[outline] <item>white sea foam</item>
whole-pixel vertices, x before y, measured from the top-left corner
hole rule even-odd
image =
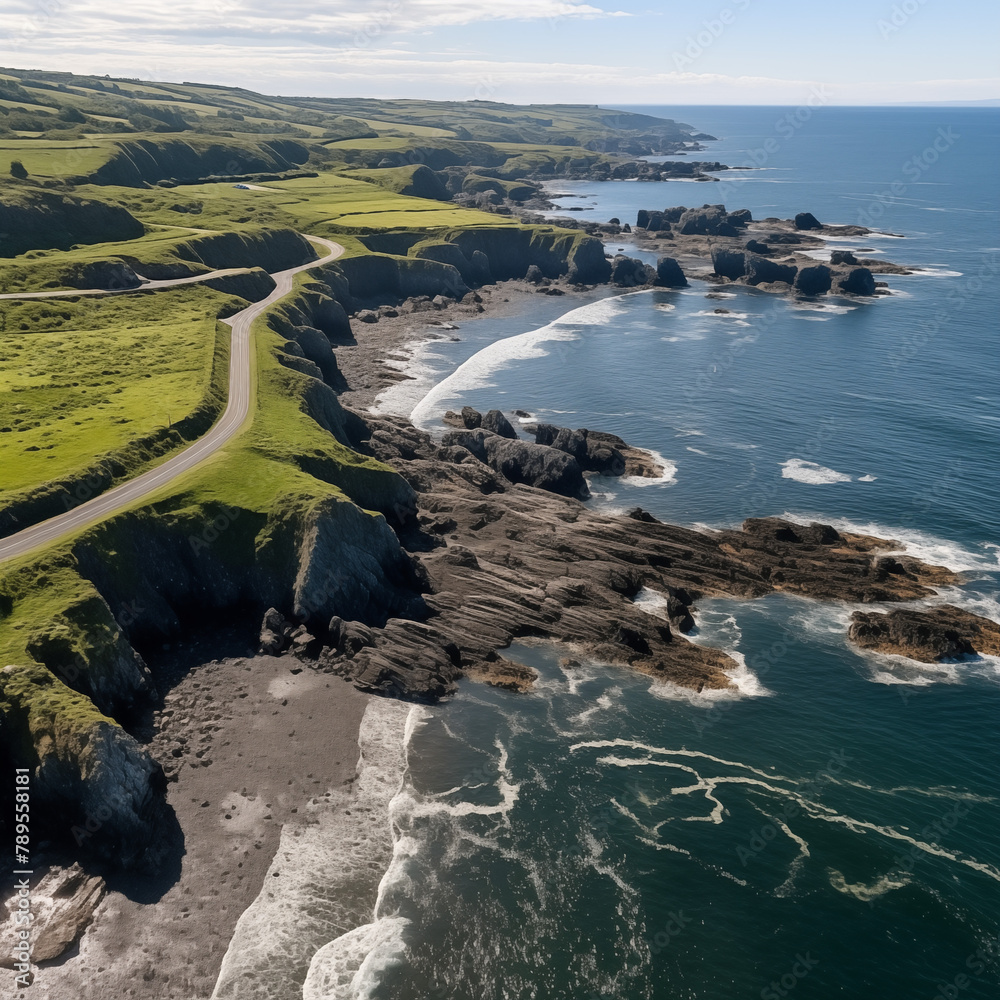
[[[889,540],[897,540],[902,544],[899,548],[892,550],[892,554],[906,554],[932,565],[943,566],[955,572],[976,571],[997,571],[996,551],[990,548],[990,543],[984,543],[980,552],[973,551],[955,542],[916,529],[887,525],[875,522],[857,522],[846,519],[830,519],[820,515],[807,515],[785,512],[780,517],[798,523],[807,524],[818,520],[831,524],[840,531],[855,534],[870,535]]]
[[[640,476],[623,476],[620,481],[629,485],[639,487],[644,487],[669,484],[676,481],[678,466],[653,449],[644,449],[653,457],[654,461],[663,471],[659,477],[651,478]]]
[[[852,477],[843,473],[824,467],[814,462],[801,459],[790,459],[782,464],[782,477],[806,484],[815,485],[840,483],[852,481]]]
[[[904,873],[889,875],[883,875],[871,883],[848,883],[844,875],[836,869],[828,869],[828,875],[831,887],[845,895],[849,895],[863,902],[869,902],[882,896],[896,889],[902,888],[911,883],[911,877]]]
[[[407,416],[432,387],[439,377],[441,357],[434,352],[434,347],[442,341],[440,336],[412,341],[404,345],[397,358],[389,358],[384,361],[385,365],[403,374],[407,378],[395,383],[379,393],[369,411],[379,415]],[[438,361],[439,365],[435,366],[432,361]]]
[[[859,482],[872,482],[876,481],[878,477],[870,474],[865,475],[860,477],[858,479]]]
[[[708,457],[708,453],[706,451],[690,446],[686,446],[686,450],[693,453],[700,455],[704,457]]]
[[[445,407],[445,402],[471,390],[492,387],[494,373],[515,361],[541,358],[548,355],[545,345],[554,342],[569,342],[579,339],[579,328],[606,324],[626,310],[624,300],[635,294],[646,294],[644,290],[589,303],[571,310],[552,323],[538,329],[498,341],[483,348],[425,394],[415,405],[409,415],[415,425],[425,429]]]

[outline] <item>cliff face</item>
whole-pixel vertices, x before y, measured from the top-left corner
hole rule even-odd
[[[102,715],[87,698],[70,690],[40,664],[7,666],[0,671],[0,707],[5,721],[4,734],[13,765],[32,770],[32,813],[36,823],[100,858],[131,868],[156,867],[161,859],[165,834],[175,825],[162,797],[165,784],[162,769],[112,720]]]
[[[164,138],[158,140],[146,139],[121,141],[114,155],[87,179],[92,183],[128,186],[137,186],[162,180],[191,181],[214,176],[234,176],[253,173],[281,172],[295,168],[308,161],[310,149],[301,143],[289,140],[275,140],[256,143],[248,142],[200,141]]]
[[[344,259],[327,269],[340,271],[348,287],[335,294],[351,310],[421,295],[443,295],[460,298],[472,288],[497,281],[524,277],[532,266],[538,267],[545,276],[552,278],[568,275],[572,281],[586,284],[603,283],[611,277],[611,266],[605,257],[603,244],[595,237],[546,229],[499,226],[445,233],[435,239],[418,238],[408,233],[386,233],[364,238],[373,253]]]
[[[0,202],[0,231],[5,235],[0,244],[0,257],[15,257],[33,249],[53,249],[68,250],[74,245],[125,241],[142,237],[144,226],[125,209],[98,202],[26,187],[13,198]]]

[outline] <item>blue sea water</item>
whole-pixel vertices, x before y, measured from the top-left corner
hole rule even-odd
[[[857,653],[845,640],[852,607],[776,595],[759,601],[700,601],[698,641],[724,647],[741,662],[731,697],[699,697],[602,665],[567,666],[552,647],[520,645],[508,654],[539,669],[537,691],[520,696],[468,683],[448,704],[411,712],[406,772],[391,810],[397,857],[383,884],[375,917],[393,941],[368,957],[348,996],[566,1000],[596,997],[716,1000],[747,997],[934,999],[1000,997],[1000,662],[991,658],[933,666]],[[1000,352],[997,345],[1000,200],[996,186],[1000,113],[965,109],[817,109],[788,123],[796,108],[648,108],[720,137],[702,157],[739,165],[764,154],[764,170],[729,173],[723,182],[560,184],[593,218],[634,221],[637,209],[721,201],[762,218],[811,211],[826,223],[867,223],[891,234],[832,245],[869,248],[924,272],[887,279],[893,295],[866,302],[831,299],[818,309],[740,287],[710,300],[711,286],[585,299],[567,306],[548,297],[530,317],[480,320],[421,354],[426,386],[413,417],[432,429],[448,407],[519,408],[562,425],[607,429],[662,455],[669,474],[651,486],[598,479],[593,503],[613,509],[639,504],[667,521],[713,527],[771,514],[821,520],[898,539],[911,554],[964,571],[964,583],[936,597],[1000,620]],[[658,596],[645,592],[642,605],[655,615]]]

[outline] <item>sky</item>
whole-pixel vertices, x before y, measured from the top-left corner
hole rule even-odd
[[[589,0],[313,0],[0,0],[0,64],[10,67],[58,70],[150,80],[216,83],[284,95],[489,100],[514,103],[691,104],[804,104],[819,90],[830,105],[1000,99],[1000,4],[995,0],[764,0]]]

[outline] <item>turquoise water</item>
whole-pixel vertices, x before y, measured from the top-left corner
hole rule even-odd
[[[927,997],[989,998],[999,996],[1000,866],[1000,664],[990,659],[934,666],[860,655],[845,643],[851,608],[774,595],[761,601],[701,601],[697,641],[724,647],[742,661],[735,696],[709,701],[603,666],[562,667],[558,650],[520,645],[510,655],[540,670],[538,690],[523,697],[468,684],[446,705],[414,711],[405,781],[391,808],[398,855],[383,885],[377,913],[395,940],[368,963],[363,995],[376,997],[543,998]],[[782,514],[860,527],[901,540],[910,552],[966,572],[965,583],[939,597],[999,620],[1000,471],[996,284],[1000,266],[996,172],[1000,117],[995,111],[820,109],[788,136],[781,109],[660,109],[721,138],[705,156],[737,164],[773,138],[765,170],[719,184],[579,184],[595,217],[633,221],[637,209],[721,201],[761,217],[810,210],[825,222],[848,223],[881,204],[877,227],[904,235],[851,241],[928,271],[888,280],[894,295],[867,303],[831,300],[817,310],[742,288],[708,300],[709,285],[569,304],[546,299],[532,319],[483,320],[421,355],[430,389],[413,416],[433,428],[446,407],[519,408],[561,424],[609,429],[664,456],[669,475],[652,486],[597,480],[594,503],[613,509],[637,503],[669,521],[720,527],[753,515]],[[939,132],[955,138],[913,177]]]

